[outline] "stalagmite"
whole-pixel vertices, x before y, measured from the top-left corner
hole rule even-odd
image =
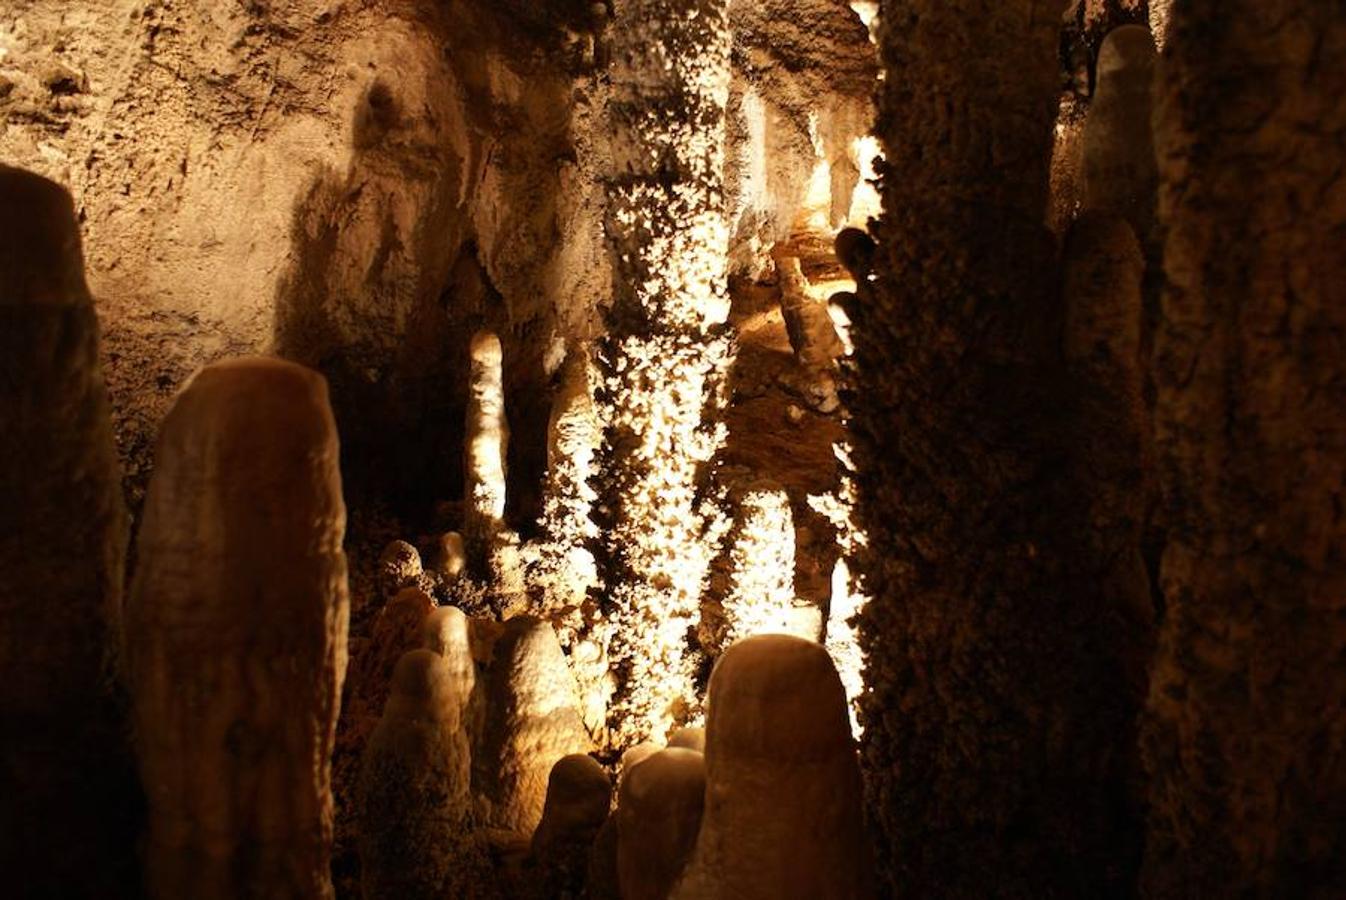
[[[347,736],[362,742],[376,725],[388,698],[394,670],[405,653],[421,646],[423,641],[423,625],[436,607],[435,600],[415,586],[402,589],[378,611],[369,627],[368,637],[358,654],[354,654],[347,678],[344,716],[350,723],[350,731],[343,724],[343,741]]]
[[[849,723],[845,693],[825,649],[814,643],[784,635],[751,638],[732,647],[717,664],[709,689],[705,761],[705,810],[694,856],[680,887],[671,895],[678,900],[774,900],[785,897],[826,897],[830,900],[856,900],[875,897],[862,804],[860,774]],[[653,759],[635,771],[633,779],[652,769]],[[622,829],[621,852],[626,853],[626,831]]]
[[[1156,51],[1154,41],[1146,26],[1130,25],[1112,30],[1103,41],[1097,64],[1097,88],[1088,113],[1083,136],[1083,208],[1125,218],[1143,244],[1149,241],[1153,227],[1158,177],[1151,122],[1151,86],[1154,79]]]
[[[145,856],[147,891],[157,898],[331,897],[328,853],[332,835],[330,760],[346,656],[349,607],[342,542],[345,524],[336,434],[324,379],[305,368],[275,359],[249,358],[214,364],[199,372],[181,392],[163,424],[139,538],[137,571],[126,614],[127,653],[142,779],[149,797],[150,825]]]
[[[445,658],[457,682],[467,685],[465,691],[470,694],[475,677],[475,667],[473,661],[471,645],[471,622],[463,611],[455,607],[447,606],[435,609],[422,623],[422,633],[424,647]]]
[[[448,532],[439,536],[436,542],[435,550],[432,560],[432,570],[442,585],[450,585],[462,575],[466,567],[467,559],[463,536],[458,532]]]
[[[532,838],[532,852],[549,897],[580,897],[584,887],[591,849],[600,830],[608,817],[612,799],[612,786],[607,774],[597,761],[585,754],[572,754],[559,760],[551,771],[542,819]]]
[[[669,740],[668,748],[678,748],[695,750],[699,752],[704,752],[706,740],[704,727],[688,727],[679,730]]]
[[[491,332],[482,331],[473,335],[470,346],[471,363],[465,434],[465,516],[464,535],[470,545],[475,545],[479,554],[487,553],[495,536],[503,527],[506,501],[506,455],[509,438],[509,430],[505,412],[503,376],[503,352],[499,338]]]
[[[548,472],[541,526],[543,537],[529,566],[530,582],[540,587],[543,595],[539,614],[565,623],[559,634],[565,647],[571,645],[587,629],[582,610],[589,592],[598,582],[596,563],[590,547],[600,536],[591,516],[596,493],[590,483],[594,470],[595,457],[602,440],[602,429],[594,405],[592,364],[584,347],[571,349],[561,369],[560,382],[548,424]]]
[[[98,359],[98,324],[85,276],[73,201],[63,188],[36,175],[0,165],[0,460],[0,736],[0,860],[11,886],[48,896],[124,896],[134,894],[138,793],[113,680],[113,651],[118,640],[126,528],[107,400]]]
[[[781,308],[791,346],[800,364],[812,370],[828,369],[834,360],[842,354],[842,346],[827,310],[827,305],[814,299],[809,292],[809,284],[802,271],[798,257],[785,257],[776,260],[778,280],[781,292]]]
[[[617,811],[619,883],[623,900],[666,900],[678,882],[696,844],[706,800],[706,763],[702,753],[687,749],[667,749],[653,755],[634,768],[621,784]]]
[[[1095,555],[1089,516],[1095,505],[1092,480],[1081,480],[1079,448],[1092,440],[1072,414],[1082,398],[1061,353],[1056,242],[1045,226],[1054,122],[1061,97],[1059,0],[909,0],[886,7],[881,49],[886,68],[877,123],[887,167],[871,277],[859,270],[848,400],[856,476],[858,525],[868,537],[854,564],[869,599],[859,621],[867,675],[861,710],[867,791],[883,874],[894,893],[960,898],[1126,895],[1138,850],[1139,822],[1116,808],[1129,789],[1123,765],[1127,729],[1137,713],[1116,648],[1115,610],[1095,601],[1099,574],[1111,562]]]
[[[795,527],[788,496],[783,490],[753,489],[745,492],[740,498],[731,535],[729,588],[722,601],[726,625],[723,646],[727,647],[739,639],[758,634],[786,633],[812,640],[820,638],[821,620],[815,607],[795,601]]]
[[[543,813],[549,776],[556,762],[569,754],[588,752],[592,746],[578,711],[577,689],[553,630],[545,623],[523,616],[506,621],[504,633],[495,644],[485,692],[485,722],[473,752],[473,781],[480,822],[491,827],[528,835],[537,827]]]
[[[397,540],[389,543],[381,553],[378,567],[379,585],[385,600],[391,600],[404,588],[428,588],[424,575],[423,564],[419,553],[414,546],[404,541]]]
[[[1346,258],[1341,247],[1346,225],[1342,98],[1346,93],[1346,19],[1339,4],[1305,0],[1188,0],[1173,4],[1156,117],[1167,281],[1155,349],[1156,441],[1170,534],[1160,573],[1166,612],[1153,671],[1143,745],[1150,781],[1150,814],[1143,888],[1148,898],[1346,896],[1346,667],[1346,627],[1342,614],[1346,585],[1346,520],[1340,509],[1346,473]]]
[[[724,441],[723,412],[733,344],[725,325],[729,310],[726,282],[728,234],[723,195],[725,113],[731,72],[728,0],[634,0],[619,5],[610,30],[611,94],[607,112],[613,166],[608,180],[606,224],[614,271],[609,331],[599,346],[600,394],[605,434],[599,507],[605,532],[606,616],[613,626],[607,655],[618,684],[608,715],[615,744],[660,737],[695,715],[698,654],[689,644],[724,520],[708,487],[708,464]]]
[[[454,674],[447,658],[425,649],[408,652],[397,662],[387,707],[364,752],[358,792],[362,894],[365,900],[489,896],[486,891],[492,880],[483,857],[473,843],[470,803],[470,752],[463,720],[471,687]]]

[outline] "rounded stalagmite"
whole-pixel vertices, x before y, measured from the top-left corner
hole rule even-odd
[[[621,784],[617,813],[619,883],[623,900],[665,900],[679,881],[696,845],[706,798],[706,769],[704,755],[694,750],[676,748],[661,751],[649,757],[633,768]]]
[[[532,853],[547,896],[579,897],[584,887],[591,848],[608,816],[612,798],[612,786],[608,774],[596,760],[586,754],[571,754],[557,762],[550,774],[543,817],[532,839]]]
[[[874,897],[856,750],[850,728],[846,696],[830,657],[821,645],[791,636],[767,635],[747,639],[729,648],[715,669],[709,687],[705,761],[706,773],[705,811],[695,853],[684,880],[671,896],[680,900],[776,900],[783,897],[825,897],[836,900]],[[649,761],[635,771],[637,775],[649,769]]]
[[[111,422],[98,353],[98,321],[85,279],[74,203],[64,188],[34,174],[0,165],[0,511],[0,745],[0,863],[20,885],[44,896],[121,896],[134,891],[137,787],[111,675],[120,613],[126,529]]]
[[[546,623],[525,615],[506,621],[503,633],[494,645],[493,658],[486,677],[482,731],[474,748],[474,781],[481,820],[490,827],[529,836],[541,821],[552,767],[566,755],[588,752],[593,747],[578,711],[578,690],[553,629]]]
[[[346,661],[349,608],[346,561],[342,547],[346,519],[338,465],[338,441],[324,378],[301,366],[266,357],[216,363],[199,372],[180,393],[162,426],[138,544],[138,567],[126,613],[126,647],[141,772],[148,796],[150,822],[145,854],[147,893],[154,898],[330,898],[329,855],[332,836],[331,752]]]
[[[397,663],[387,707],[364,753],[358,793],[362,886],[364,899],[470,897],[488,884],[471,831],[470,750],[463,719],[471,686],[458,677],[446,657],[422,648],[406,653]]]

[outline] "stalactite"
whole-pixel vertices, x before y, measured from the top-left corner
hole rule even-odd
[[[605,440],[599,507],[605,521],[606,607],[613,631],[608,653],[619,683],[609,716],[618,743],[659,735],[695,714],[699,660],[692,642],[701,598],[724,521],[708,485],[709,464],[724,440],[725,381],[734,346],[726,328],[728,235],[722,187],[730,41],[727,0],[629,0],[618,4],[609,38],[612,63],[609,114],[613,168],[608,185],[607,229],[614,266],[614,296],[599,356]]]
[[[1112,761],[1129,717],[1125,677],[1110,644],[1113,612],[1095,599],[1100,568],[1085,538],[1092,499],[1086,483],[1062,470],[1074,465],[1076,387],[1066,375],[1060,349],[1053,239],[1044,226],[1054,123],[1059,97],[1060,0],[905,0],[885,5],[881,36],[885,68],[877,130],[885,150],[884,199],[873,277],[857,270],[861,296],[853,314],[850,395],[860,521],[869,542],[858,563],[870,601],[860,620],[868,688],[861,705],[869,797],[884,867],[897,896],[1026,898],[1125,895],[1134,865],[1135,827],[1111,813],[1123,774]]]
[[[1346,672],[1342,601],[1346,579],[1346,522],[1340,504],[1346,473],[1346,263],[1341,236],[1346,226],[1346,183],[1341,164],[1346,135],[1341,99],[1346,90],[1346,24],[1340,4],[1306,0],[1189,0],[1173,4],[1156,103],[1167,282],[1156,344],[1156,441],[1170,534],[1160,574],[1167,609],[1154,668],[1143,744],[1150,781],[1150,814],[1144,887],[1148,897],[1325,897],[1346,895]]]
[[[36,175],[0,165],[0,519],[0,744],[0,860],[14,888],[40,896],[130,896],[136,891],[134,834],[137,828],[138,793],[113,671],[120,622],[126,527],[106,391],[98,357],[99,325],[85,277],[76,207],[65,189]]]
[[[309,900],[332,896],[329,856],[332,838],[331,754],[346,662],[349,607],[343,540],[345,525],[336,433],[324,378],[293,363],[258,358],[219,362],[199,372],[180,395],[163,423],[137,547],[137,570],[126,612],[127,657],[141,774],[149,799],[150,825],[145,854],[147,892],[154,898],[263,896]]]

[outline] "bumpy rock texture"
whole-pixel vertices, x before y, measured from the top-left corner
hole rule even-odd
[[[1336,896],[1346,892],[1346,777],[1342,605],[1346,568],[1340,550],[1346,538],[1340,504],[1346,470],[1346,396],[1342,374],[1346,308],[1346,262],[1340,239],[1346,220],[1346,187],[1340,170],[1346,131],[1341,98],[1346,88],[1346,25],[1339,6],[1303,0],[1190,0],[1172,5],[1157,116],[1167,283],[1156,350],[1157,440],[1171,528],[1161,573],[1168,610],[1154,672],[1144,747],[1151,779],[1150,822],[1145,887],[1149,896]]]
[[[1115,612],[1099,600],[1098,580],[1109,565],[1089,543],[1090,482],[1075,477],[1079,397],[1061,359],[1053,240],[1044,227],[1053,126],[1059,94],[1058,36],[1064,4],[1053,0],[910,0],[887,7],[881,36],[886,79],[881,89],[878,131],[886,154],[874,284],[863,287],[853,320],[852,429],[855,436],[859,519],[870,543],[859,559],[870,604],[861,620],[869,690],[861,703],[868,786],[882,862],[895,892],[934,897],[1061,897],[1126,895],[1135,862],[1138,826],[1125,813],[1125,767],[1118,752],[1135,711],[1113,643]]]
[[[106,394],[98,359],[98,322],[85,280],[79,231],[70,195],[58,185],[30,173],[0,165],[0,449],[0,734],[0,862],[20,896],[133,896],[136,887],[134,838],[139,800],[112,668],[120,624],[126,522]]]
[[[339,697],[345,672],[349,609],[343,540],[345,521],[335,427],[323,377],[292,363],[258,358],[213,364],[194,376],[164,422],[137,548],[137,570],[125,617],[127,667],[133,698],[138,758],[149,801],[149,833],[144,857],[148,894],[157,898],[330,897],[329,859],[333,822],[330,772]]]
[[[611,130],[612,169],[607,182],[606,228],[613,262],[613,296],[608,333],[600,343],[601,409],[606,430],[599,507],[605,531],[606,614],[611,624],[609,658],[617,679],[608,722],[621,743],[663,737],[694,714],[699,657],[692,636],[723,516],[707,489],[708,466],[724,439],[725,384],[732,358],[732,342],[724,326],[730,309],[726,283],[729,240],[723,191],[725,111],[730,85],[730,35],[727,0],[631,0],[620,5],[611,30],[612,84],[607,112]]]

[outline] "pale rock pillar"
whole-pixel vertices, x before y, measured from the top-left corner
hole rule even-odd
[[[126,614],[127,655],[142,779],[148,795],[150,823],[145,858],[147,890],[155,898],[330,898],[329,855],[332,836],[331,755],[347,652],[348,601],[346,561],[342,546],[346,518],[338,466],[338,442],[324,378],[308,369],[275,359],[249,358],[214,364],[197,373],[180,393],[162,426],[138,544],[138,567]]]

